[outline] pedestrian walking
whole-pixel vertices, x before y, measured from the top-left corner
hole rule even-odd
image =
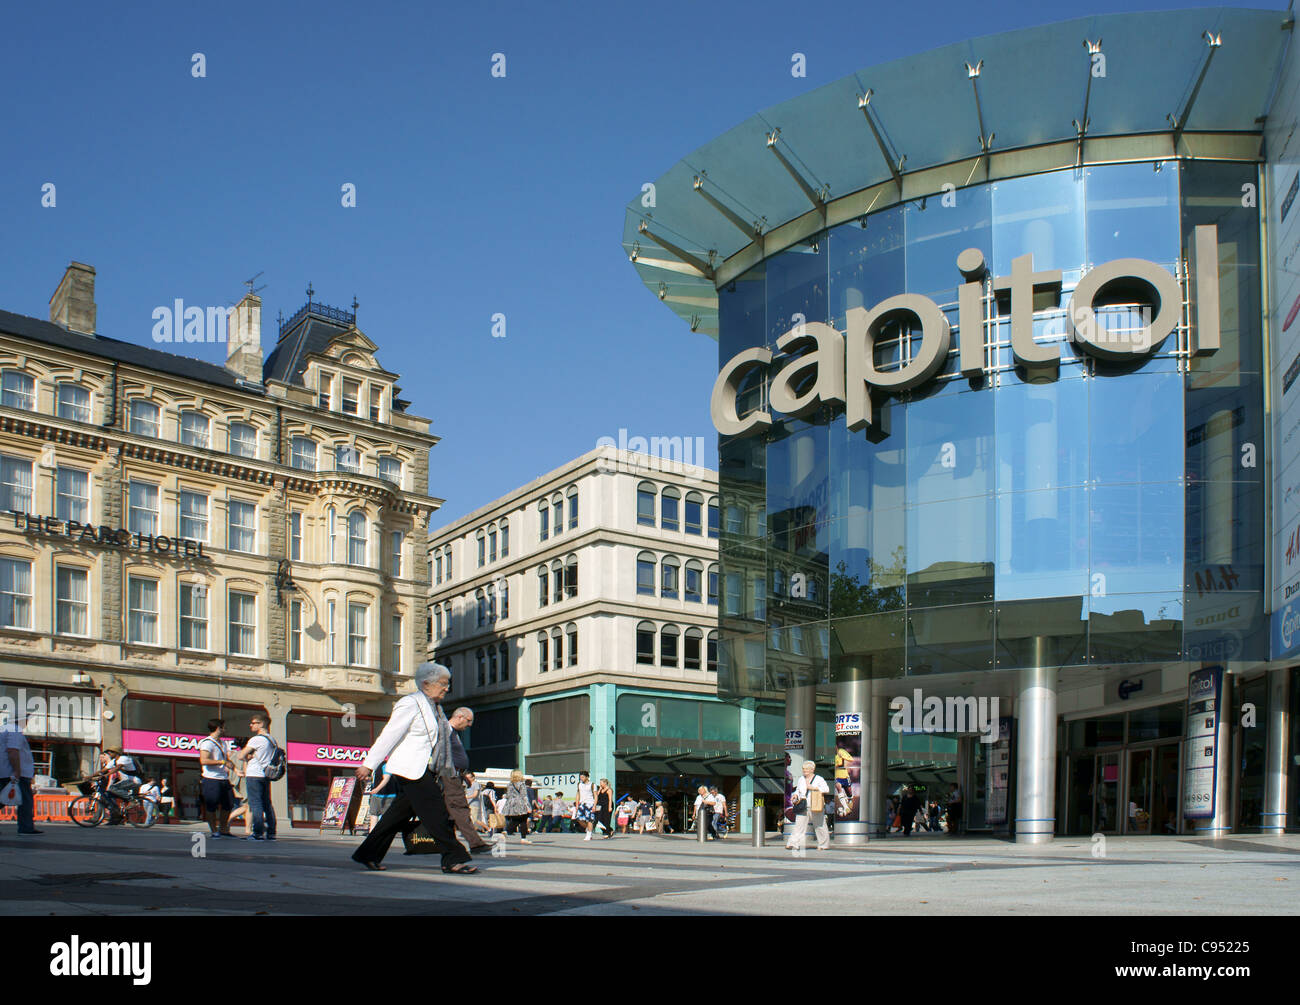
[[[712,817],[713,807],[712,799],[707,787],[702,785],[698,788],[689,825],[693,830],[697,828],[700,815],[704,815],[707,839],[716,839],[713,829]]]
[[[711,825],[714,835],[719,839],[725,838],[729,828],[727,800],[716,785],[710,787],[710,796],[712,804],[712,818]]]
[[[579,774],[578,790],[573,811],[573,820],[576,828],[582,829],[586,831],[585,841],[591,840],[596,818],[596,796],[588,773],[584,771]]]
[[[459,737],[460,732],[472,725],[474,718],[472,710],[464,706],[456,708],[448,720],[452,750],[452,763],[457,776],[445,780],[443,787],[444,800],[448,813],[456,828],[467,844],[471,853],[484,853],[490,851],[492,846],[481,838],[471,818],[466,779],[473,777],[468,772],[468,756]]]
[[[654,824],[656,833],[662,836],[672,832],[666,809],[662,801],[656,801],[654,809]]]
[[[523,774],[515,769],[511,775],[502,806],[507,823],[505,831],[507,835],[516,831],[520,833],[522,843],[531,843],[528,838],[528,825],[531,814],[531,806]]]
[[[146,812],[146,824],[152,824],[157,816],[159,808],[159,787],[157,781],[153,778],[148,778],[138,791],[138,795],[144,803]]]
[[[267,776],[267,770],[278,747],[270,733],[268,717],[261,713],[254,713],[250,718],[251,737],[245,747],[235,755],[235,763],[244,763],[245,792],[251,819],[251,840],[276,840],[276,819],[271,799],[270,787],[271,781]]]
[[[612,838],[614,832],[612,821],[614,794],[608,779],[602,778],[596,791],[596,799],[595,820],[605,831],[606,839]]]
[[[829,832],[825,819],[825,805],[830,789],[825,780],[816,773],[815,761],[804,761],[802,768],[802,775],[794,785],[793,798],[793,807],[795,814],[794,826],[786,845],[788,850],[804,847],[810,817],[816,837],[818,850],[827,850],[829,846]]]
[[[950,786],[947,808],[948,832],[949,836],[955,836],[960,832],[963,804],[961,787],[955,782]]]
[[[477,779],[474,773],[466,771],[464,776],[466,801],[470,809],[470,816],[477,829],[482,827],[483,821],[481,810],[481,796],[483,786]]]
[[[19,835],[36,835],[44,832],[35,828],[33,798],[34,760],[29,743],[23,731],[25,724],[25,709],[20,708],[17,715],[0,729],[0,791],[7,790],[12,785],[16,787],[16,795],[20,801],[16,807],[17,831]]]
[[[936,833],[941,830],[940,821],[940,809],[937,801],[931,800],[928,807],[928,830],[932,833]]]
[[[500,800],[495,785],[489,782],[484,784],[482,792],[482,813],[489,836],[504,830],[504,819],[499,808]]]
[[[176,807],[175,798],[169,780],[164,777],[158,783],[158,800],[160,813],[166,819],[174,817],[176,813]]]
[[[451,686],[451,671],[438,663],[424,662],[415,669],[415,691],[396,701],[390,718],[356,771],[357,778],[366,781],[378,765],[388,759],[390,772],[402,779],[403,790],[351,857],[370,870],[383,871],[382,861],[395,836],[407,827],[414,814],[441,850],[444,873],[469,874],[479,871],[469,861],[470,853],[455,839],[443,792],[448,779],[459,785],[452,758],[451,729],[439,704]]]
[[[911,787],[904,787],[903,796],[899,806],[899,814],[902,825],[902,831],[905,837],[910,837],[916,822],[917,817],[921,809],[921,802]]]
[[[564,824],[570,811],[569,807],[564,798],[563,791],[557,791],[551,803],[551,814],[549,824],[549,832],[559,831],[563,833],[565,829]]]
[[[635,805],[629,797],[618,805],[618,814],[616,822],[620,833],[627,834],[629,826],[633,817],[633,813],[635,809]]]
[[[209,838],[231,837],[228,818],[234,808],[234,795],[229,779],[230,762],[224,746],[221,741],[224,735],[224,718],[208,719],[208,735],[200,741],[198,746],[201,769],[200,794],[204,815],[209,827]]]
[[[638,802],[637,809],[637,831],[643,835],[651,829],[652,823],[652,811],[648,800],[644,798]]]
[[[237,767],[232,767],[231,772],[230,785],[233,808],[226,818],[226,822],[228,830],[237,820],[245,824],[244,839],[250,839],[252,834],[250,814],[250,805],[243,791],[243,784],[244,778]]]

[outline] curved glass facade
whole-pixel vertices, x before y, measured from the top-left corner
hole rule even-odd
[[[884,433],[850,432],[841,409],[826,407],[801,419],[777,414],[764,434],[720,439],[722,608],[719,686],[735,696],[782,690],[798,684],[860,678],[999,671],[1038,665],[1066,667],[1267,659],[1264,565],[1264,372],[1258,211],[1247,194],[1260,181],[1254,163],[1170,162],[1093,166],[976,185],[864,216],[773,256],[719,291],[719,364],[747,348],[769,347],[799,322],[825,321],[843,333],[847,312],[907,291],[939,303],[954,329],[952,348],[938,376],[914,390],[872,398]],[[1116,364],[1081,354],[1065,334],[1065,306],[1081,277],[1093,267],[1121,258],[1149,259],[1185,281],[1192,228],[1205,223],[1218,227],[1221,347],[1198,357],[1189,348],[1187,314],[1151,355]],[[1062,289],[1034,296],[1034,340],[1061,346],[1056,378],[1024,372],[1012,357],[1008,303],[986,279],[983,376],[967,379],[958,367],[958,253],[978,247],[994,276],[1009,275],[1013,259],[1032,253],[1034,270],[1062,270]],[[882,372],[909,360],[921,338],[895,321],[873,348]],[[1097,304],[1098,319],[1109,328],[1138,328],[1141,305],[1112,297]],[[767,377],[753,369],[738,398],[739,415],[767,405]]]

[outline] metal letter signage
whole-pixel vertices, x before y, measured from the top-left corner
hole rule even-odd
[[[831,402],[843,406],[848,430],[866,429],[881,437],[888,432],[873,405],[872,393],[896,393],[924,385],[943,368],[953,343],[948,317],[932,299],[916,294],[899,294],[870,308],[852,307],[845,312],[845,334],[822,322],[801,323],[777,339],[776,376],[768,374],[775,360],[770,350],[759,346],[742,351],[723,366],[712,391],[710,416],[722,436],[748,436],[772,427],[774,413],[797,418]],[[1146,260],[1126,257],[1096,266],[1078,281],[1066,310],[1067,332],[1079,349],[1101,360],[1120,361],[1152,354],[1175,329],[1182,315],[1183,292],[1178,280],[1164,267]],[[1013,357],[1031,379],[1055,379],[1059,374],[1060,346],[1033,340],[1034,307],[1057,309],[1063,277],[1060,270],[1034,271],[1032,254],[1013,258],[1010,275],[991,278],[992,292],[1007,296]],[[1220,343],[1217,229],[1213,226],[1196,226],[1189,249],[1189,322],[1192,352],[1203,355],[1217,351]],[[969,247],[957,257],[956,266],[965,281],[958,289],[959,370],[966,377],[980,377],[984,368],[984,305],[988,268],[981,250]],[[876,366],[875,347],[891,324],[921,327],[920,349],[895,368],[883,370]],[[1108,303],[1141,303],[1144,325],[1111,330],[1099,324],[1096,310]],[[741,418],[736,405],[741,386],[755,368],[761,370],[768,396]],[[905,336],[900,339],[904,351],[911,343]]]

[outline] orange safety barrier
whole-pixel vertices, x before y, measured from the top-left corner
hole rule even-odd
[[[36,793],[34,797],[34,821],[47,822],[56,821],[71,822],[67,809],[68,805],[75,797],[66,793]],[[3,806],[0,810],[0,822],[17,820],[17,807]]]

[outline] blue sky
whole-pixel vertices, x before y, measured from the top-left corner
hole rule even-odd
[[[442,525],[592,448],[601,436],[704,436],[709,467],[716,462],[707,400],[716,370],[716,343],[690,330],[643,288],[620,247],[624,205],[680,158],[758,110],[875,63],[972,37],[1087,14],[1132,9],[1110,0],[1069,7],[1011,0],[981,5],[934,0],[923,5],[745,3],[341,3],[105,4],[76,1],[54,13],[36,4],[10,5],[0,39],[0,92],[7,96],[0,166],[0,308],[41,317],[69,259],[96,266],[99,332],[151,345],[152,310],[180,298],[190,305],[227,304],[243,294],[242,281],[262,271],[265,348],[273,344],[275,316],[301,307],[309,280],[318,300],[343,307],[359,299],[359,327],[379,345],[382,365],[403,375],[404,394],[444,440],[431,452],[430,492],[448,500],[432,525]],[[795,50],[807,55],[807,78],[792,78],[789,59]],[[57,185],[57,207],[41,208],[41,186]],[[340,206],[340,187],[355,184],[357,208]],[[492,338],[491,317],[506,315],[507,337]],[[495,52],[506,54],[505,79],[490,74]],[[190,75],[195,52],[206,57],[206,78]],[[223,349],[190,346],[212,361],[224,361]],[[1143,9],[1205,6],[1145,0]]]

